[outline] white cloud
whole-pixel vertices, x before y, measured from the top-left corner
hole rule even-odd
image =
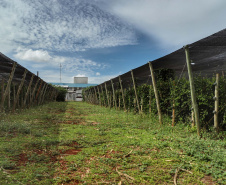
[[[152,38],[154,38],[161,42],[161,44],[167,46],[181,47],[186,44],[189,44],[202,38],[221,30],[225,28],[226,24],[225,20],[226,14],[225,8],[226,6],[226,1],[224,0],[179,0],[139,0],[141,1],[133,0],[115,0],[110,3],[105,3],[105,7],[107,6],[110,11],[114,14],[120,17],[126,21],[131,23],[138,29],[150,36]]]
[[[100,73],[98,72],[96,72],[96,76],[100,76]]]
[[[108,13],[89,1],[79,0],[70,1],[70,2],[62,0],[51,0],[47,1],[39,0],[34,1],[18,0],[0,0],[0,26],[1,24],[0,33],[2,38],[0,44],[0,50],[3,51],[13,50],[19,46],[25,45],[27,47],[38,50],[40,49],[52,51],[83,51],[90,48],[101,48],[132,44],[136,44],[136,38],[134,30],[127,24],[123,22],[118,18]]]
[[[85,77],[87,76],[83,74],[79,74],[74,77]]]

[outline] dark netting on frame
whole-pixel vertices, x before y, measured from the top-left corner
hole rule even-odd
[[[57,90],[53,87],[31,72],[22,66],[6,56],[0,52],[0,94],[1,98],[0,103],[0,112],[4,110],[9,112],[10,110],[15,111],[15,108],[21,108],[28,107],[32,105],[37,104],[37,105],[41,104],[45,101],[52,101],[57,94]],[[11,77],[11,74],[15,66],[15,70]],[[16,68],[15,65],[16,63]],[[7,102],[6,100],[7,97]]]
[[[226,69],[226,29],[223,30],[218,32],[212,35],[198,41],[189,45],[190,57],[192,61],[192,66],[193,74],[196,76],[209,77],[213,77],[217,72],[224,76]],[[185,52],[183,48],[181,48],[165,56],[155,60],[151,62],[153,67],[155,71],[163,69],[167,69],[173,70],[176,77],[179,77],[183,76],[187,77],[187,70]],[[148,63],[132,70],[135,78],[138,85],[145,84],[151,84],[149,64]],[[132,82],[131,71],[128,72],[121,75],[121,79],[124,87],[125,88],[132,86]],[[101,84],[99,84],[103,86],[106,82],[107,86],[111,86],[111,80],[112,80],[114,84],[119,82],[119,76]]]

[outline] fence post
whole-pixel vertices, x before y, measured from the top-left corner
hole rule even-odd
[[[1,100],[4,94],[4,91],[5,87],[4,89],[5,83],[3,78],[2,80],[1,83],[2,81],[1,86]]]
[[[185,46],[184,46],[186,58],[188,73],[190,83],[190,87],[192,103],[194,111],[196,125],[197,127],[197,133],[199,137],[200,135],[200,128],[199,113],[198,106],[196,100],[195,89],[194,84],[193,73],[192,73],[190,57],[189,52],[189,46],[187,45]]]
[[[11,95],[11,85],[8,92],[8,110],[10,110],[11,104],[10,105],[11,101],[10,103]]]
[[[101,100],[100,89],[99,91],[99,86],[97,86],[97,89],[99,97],[99,105],[103,106],[102,105]]]
[[[117,104],[115,94],[114,85],[112,79],[111,81],[113,94],[113,101],[115,105],[115,109],[117,109]]]
[[[106,106],[106,104],[104,96],[103,89],[102,85],[99,86],[101,86],[101,90],[103,99],[103,105]]]
[[[97,101],[99,105],[99,102],[96,89],[97,88],[93,87],[94,89],[95,97],[94,101],[95,99],[94,104],[97,104]]]
[[[135,97],[138,109],[140,115],[141,112],[138,98],[136,88],[134,77],[133,72],[131,69],[131,74],[134,88],[135,93]],[[135,107],[134,106],[134,108],[135,108]]]
[[[107,86],[105,82],[105,89],[107,98],[108,106],[109,108],[110,106],[110,105],[108,93]]]
[[[152,78],[152,82],[155,95],[157,108],[158,112],[159,120],[160,125],[162,125],[162,116],[161,111],[159,98],[156,84],[154,73],[153,67],[151,63],[152,62],[149,62],[149,66]]]
[[[214,127],[218,132],[219,126],[218,118],[219,108],[219,73],[216,74],[215,90],[215,98],[214,96],[215,103],[214,118]]]
[[[150,84],[149,93],[149,112],[151,115],[151,94],[152,96],[151,88],[152,86]]]
[[[8,93],[9,89],[11,85],[11,84],[14,74],[17,64],[15,61],[13,64],[12,71],[11,71],[7,85],[7,86],[1,100],[0,111],[2,111],[4,106],[5,99]]]
[[[23,76],[23,77],[17,91],[16,98],[15,97],[14,102],[12,110],[13,114],[15,111],[16,105],[19,99],[19,97],[22,87],[23,87],[27,72],[27,69],[25,69]]]
[[[174,80],[172,86],[173,84],[173,93],[174,91],[173,95],[173,99],[172,102],[173,100],[172,111],[172,126],[176,125],[175,124],[175,82]]]
[[[35,103],[36,101],[38,105],[38,103],[37,101],[41,88],[42,88],[43,80],[42,80],[39,87],[35,97]]]
[[[30,107],[32,103],[33,104],[35,93],[37,86],[40,80],[40,79],[41,78],[37,79],[36,83],[31,96],[31,100],[29,105]]]
[[[31,77],[27,91],[25,95],[25,98],[23,103],[23,107],[27,106],[26,105],[27,100],[30,90],[32,83],[33,82],[34,74],[32,74],[32,77]]]
[[[123,102],[124,110],[125,111],[126,111],[125,100],[123,88],[122,83],[121,76],[119,76],[119,80],[121,89]]]
[[[38,102],[38,105],[40,105],[42,101],[44,93],[48,84],[46,83],[45,83],[41,91]]]

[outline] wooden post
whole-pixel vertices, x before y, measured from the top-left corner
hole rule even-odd
[[[115,105],[116,110],[117,108],[117,104],[115,94],[114,85],[112,79],[111,81],[112,87],[113,97],[113,101]]]
[[[143,107],[144,101],[142,97],[141,102],[141,113],[143,113]]]
[[[158,94],[157,87],[154,74],[154,70],[152,65],[150,61],[149,63],[149,66],[152,78],[152,82],[154,90],[156,101],[157,108],[158,112],[159,120],[160,125],[162,125],[162,116],[161,111],[159,98]]]
[[[215,98],[214,96],[215,103],[214,118],[214,127],[218,132],[219,126],[218,118],[219,108],[219,75],[217,72],[216,76],[215,89]]]
[[[11,85],[11,84],[14,74],[17,64],[15,61],[13,64],[12,71],[11,71],[7,85],[7,86],[1,100],[0,111],[2,111],[4,107],[4,105],[5,99],[8,93],[9,89]]]
[[[94,102],[94,104],[97,104],[97,101],[99,103],[97,94],[95,86],[94,88],[93,86],[95,95]]]
[[[140,114],[141,113],[140,108],[139,102],[137,94],[135,82],[133,72],[131,69],[131,74],[134,88],[135,96],[135,98],[137,105],[139,113]],[[135,107],[134,106],[134,108],[135,108]]]
[[[175,96],[175,81],[173,81],[173,85],[172,83],[174,92],[173,96],[173,100],[171,101],[173,101],[172,108],[172,126],[176,125],[175,124],[175,98],[174,100]]]
[[[43,104],[45,99],[46,99],[46,92],[49,87],[49,86],[46,82],[46,87],[43,94],[42,98],[40,103]],[[47,94],[48,94],[48,93],[47,92]]]
[[[149,113],[151,113],[151,98],[152,92],[151,94],[152,90],[151,92],[152,88],[151,90],[152,86],[150,84],[149,95]]]
[[[39,96],[39,99],[37,100],[38,104],[39,106],[42,100],[43,96],[43,95],[48,84],[44,82],[44,85]]]
[[[10,94],[11,96],[11,85],[8,92],[8,110],[10,110],[11,104],[10,105],[11,101],[10,103],[11,98]]]
[[[102,85],[101,84],[101,89],[103,100],[103,105],[106,106],[106,104],[104,96],[103,89]]]
[[[15,97],[14,102],[12,110],[13,114],[15,111],[16,105],[19,99],[19,96],[24,83],[26,77],[27,71],[27,69],[25,69],[23,76],[23,77],[17,91],[16,98]]]
[[[38,97],[42,87],[43,81],[43,79],[41,82],[38,90],[35,97],[35,101],[37,101]]]
[[[28,88],[26,93],[25,96],[23,104],[23,108],[24,106],[25,108],[26,104],[28,97],[31,87],[33,81],[34,75],[33,73],[32,76],[30,80]]]
[[[101,101],[101,97],[99,87],[98,85],[97,87],[99,98],[99,105],[102,105]]]
[[[110,107],[110,105],[108,93],[107,86],[105,82],[105,87],[106,95],[107,99],[108,107]]]
[[[5,84],[4,79],[2,79],[1,88],[1,100],[4,95],[4,91],[5,87],[4,89]]]
[[[192,73],[190,57],[189,52],[189,46],[187,45],[184,47],[185,51],[186,58],[188,73],[190,83],[190,87],[192,103],[194,111],[196,125],[197,127],[197,133],[199,137],[200,135],[200,128],[199,113],[198,106],[196,100],[195,90],[193,77],[193,73]]]
[[[37,86],[40,80],[40,78],[38,79],[37,80],[33,90],[31,97],[31,100],[29,105],[30,107],[32,103],[33,104],[35,93]]]
[[[192,129],[195,125],[194,112],[192,109],[191,114],[191,123]]]
[[[119,80],[122,94],[123,104],[124,110],[126,110],[125,99],[123,89],[122,83],[121,76],[119,76]]]

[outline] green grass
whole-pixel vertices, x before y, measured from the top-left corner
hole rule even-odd
[[[55,103],[50,104],[24,111],[19,114],[11,115],[2,115],[0,122],[0,184],[107,184],[174,184],[175,173],[177,176],[177,184],[208,184],[208,182],[214,182],[214,184],[226,184],[225,163],[225,140],[217,140],[213,134],[209,134],[203,133],[202,139],[197,139],[196,130],[185,125],[179,124],[174,127],[170,127],[171,121],[166,116],[163,120],[164,124],[160,127],[158,123],[158,119],[156,115],[139,115],[93,105],[81,102]]]

